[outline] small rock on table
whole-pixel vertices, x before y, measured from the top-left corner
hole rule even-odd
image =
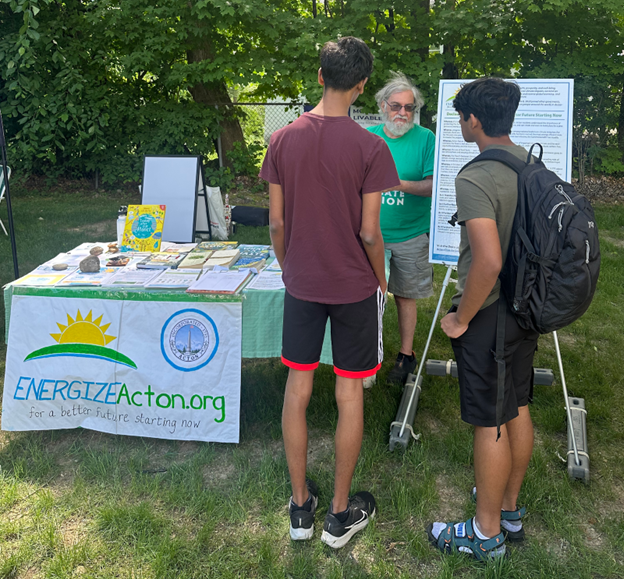
[[[91,273],[100,271],[100,261],[98,257],[93,255],[89,255],[82,260],[79,264],[80,271],[84,273]]]

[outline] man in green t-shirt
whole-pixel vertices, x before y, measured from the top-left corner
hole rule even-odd
[[[385,249],[391,253],[388,291],[394,295],[397,310],[401,346],[394,365],[387,378],[389,382],[405,382],[407,375],[415,370],[417,362],[413,349],[413,343],[417,317],[416,300],[433,296],[432,278],[433,270],[428,261],[433,166],[434,162],[435,136],[431,131],[414,123],[414,112],[422,107],[424,103],[420,92],[406,76],[400,73],[392,73],[391,80],[375,95],[384,123],[367,129],[385,140],[392,154],[401,182],[399,188],[383,192],[380,220]]]

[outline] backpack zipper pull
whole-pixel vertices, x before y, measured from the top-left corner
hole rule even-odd
[[[558,217],[558,232],[561,232],[562,228],[562,220],[564,212],[565,207],[562,207],[560,210]]]
[[[563,205],[567,205],[565,204],[567,203],[562,201],[554,206],[553,207],[548,217],[549,221],[553,216],[557,209]]]
[[[590,245],[588,240],[585,240],[586,248],[586,256],[585,263],[588,264],[589,264],[590,249]]]
[[[574,204],[572,200],[569,196],[564,190],[561,184],[557,184],[556,183],[555,188],[559,193],[565,197],[569,204]]]

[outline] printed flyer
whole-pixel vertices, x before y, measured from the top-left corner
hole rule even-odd
[[[477,144],[463,141],[459,121],[459,116],[453,107],[453,99],[463,84],[472,80],[441,80],[438,105],[429,252],[429,262],[450,265],[456,264],[459,256],[460,226],[453,226],[448,223],[456,210],[455,187],[455,178],[463,166],[479,154]],[[572,143],[573,79],[520,79],[514,81],[519,85],[522,94],[510,137],[513,142],[529,150],[534,143],[541,144],[544,152],[542,159],[547,167],[566,181],[570,181],[572,176]]]
[[[94,299],[29,295],[14,295],[12,301],[2,413],[2,429],[13,431],[63,429],[81,427],[109,433],[169,439],[228,442],[239,442],[242,307],[240,301],[224,301],[184,303],[177,301],[147,301],[139,299]]]

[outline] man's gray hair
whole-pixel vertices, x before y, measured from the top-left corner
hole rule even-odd
[[[382,102],[387,101],[394,93],[406,91],[411,91],[414,96],[414,102],[416,110],[420,110],[424,104],[424,100],[420,91],[405,74],[398,72],[390,72],[390,79],[383,88],[378,91],[375,96],[377,103],[381,111],[381,106]]]

